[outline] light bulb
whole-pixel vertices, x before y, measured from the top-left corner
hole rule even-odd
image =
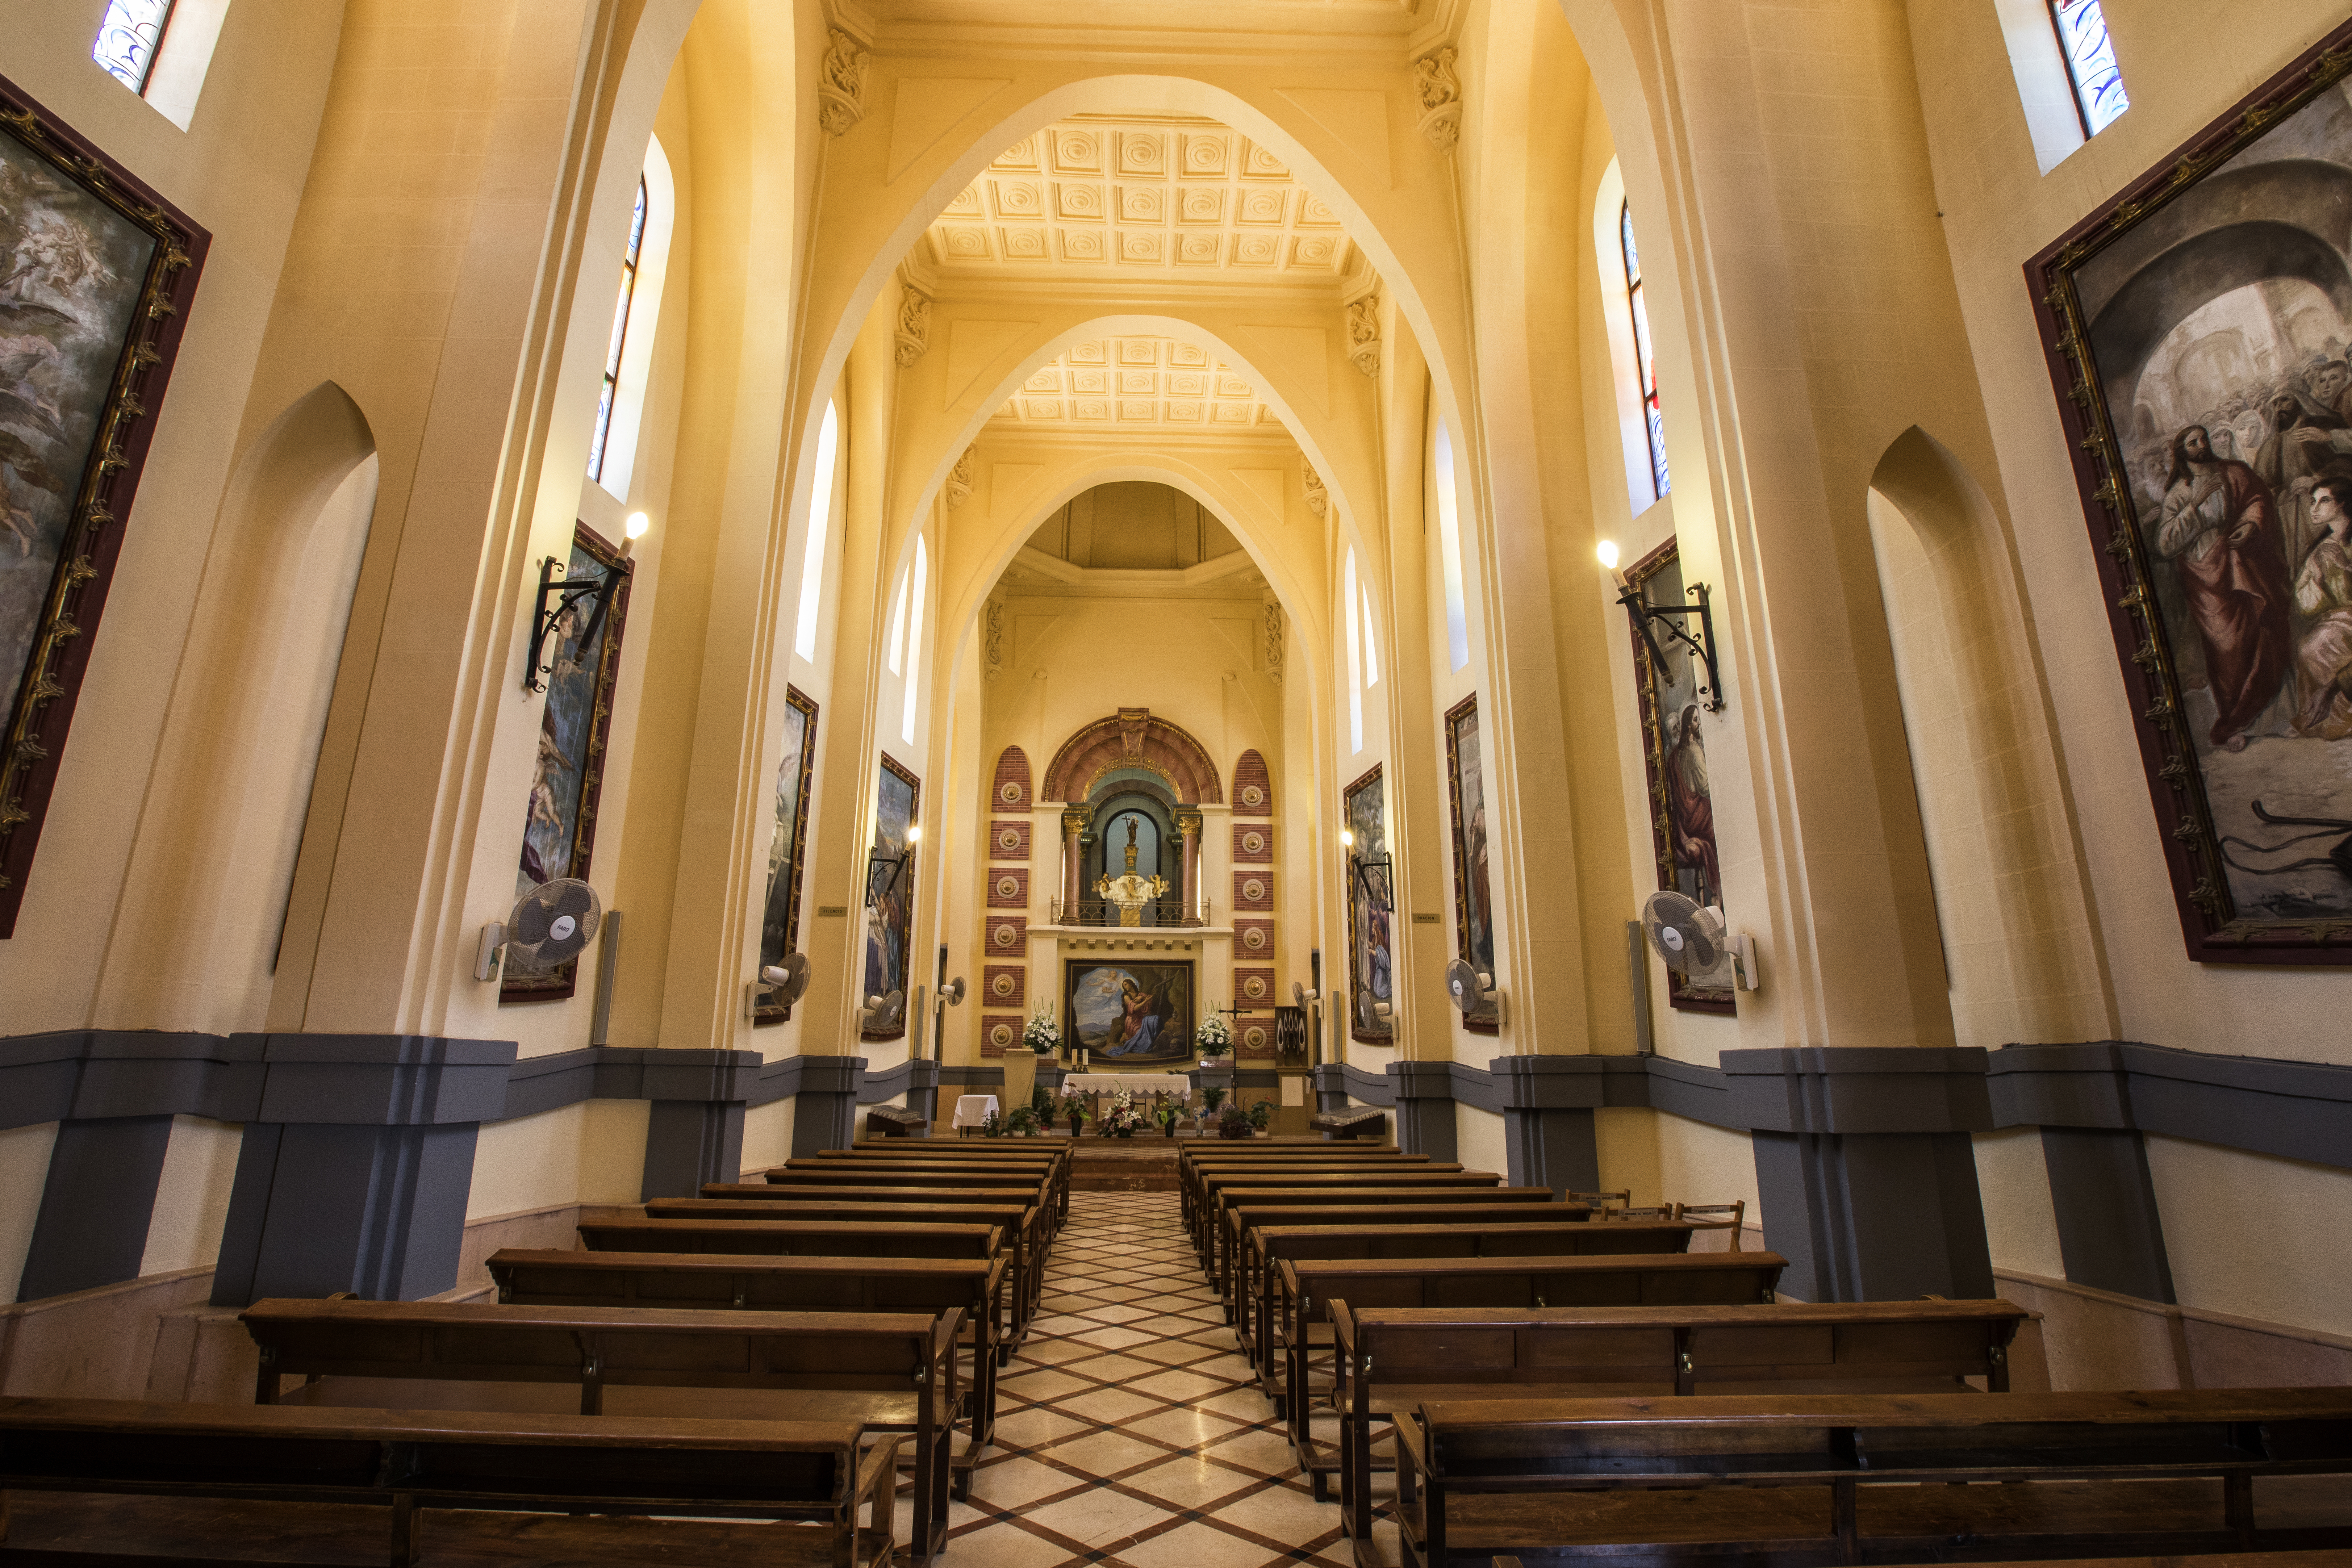
[[[1340,834],[1340,837],[1343,847],[1351,847],[1356,840],[1352,829],[1343,828]]]
[[[1596,552],[1601,564],[1606,569],[1613,572],[1618,566],[1621,558],[1619,549],[1614,542],[1604,540],[1599,543]]]
[[[909,844],[919,842],[922,835],[922,830],[919,824],[908,826],[906,836]]]

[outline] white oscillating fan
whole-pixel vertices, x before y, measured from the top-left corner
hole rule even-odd
[[[804,954],[796,952],[785,953],[782,963],[764,967],[761,972],[760,981],[770,991],[769,1005],[790,1008],[806,992],[811,974],[810,964]]]
[[[861,1026],[869,1031],[886,1030],[897,1025],[903,1015],[906,1005],[906,994],[899,990],[894,990],[887,995],[874,995],[867,998]]]
[[[1643,905],[1642,922],[1647,940],[1669,969],[1686,977],[1713,970],[1727,953],[1727,925],[1719,909],[1700,905],[1679,892],[1664,890],[1652,894]]]
[[[587,882],[573,879],[560,879],[537,886],[522,895],[503,924],[494,922],[482,927],[474,972],[478,980],[498,980],[502,967],[550,971],[577,957],[596,936],[604,917],[600,898]]]

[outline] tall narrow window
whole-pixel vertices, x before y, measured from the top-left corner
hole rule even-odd
[[[1434,422],[1434,488],[1439,526],[1441,563],[1445,604],[1450,668],[1458,671],[1465,667],[1469,658],[1465,598],[1458,514],[1458,495],[1449,432],[1442,419]]]
[[[619,388],[621,368],[637,280],[647,214],[647,188],[642,176],[638,185],[604,373],[600,400],[589,453],[588,474],[592,479],[603,480],[609,437]]]
[[[109,0],[91,58],[131,90],[144,96],[173,7],[174,0]]]
[[[2046,0],[2066,66],[2076,109],[2085,138],[2097,134],[2130,107],[2103,13],[2102,0]]]
[[[903,674],[908,601],[910,574],[902,572],[894,597],[887,639],[887,666],[892,675]]]
[[[829,401],[821,424],[814,461],[811,498],[794,647],[799,658],[814,660],[815,648],[836,468],[838,428],[835,406]]]
[[[1360,592],[1359,603],[1363,623],[1364,686],[1368,690],[1377,688],[1381,678],[1374,619],[1367,584]]]
[[[1362,703],[1363,685],[1360,624],[1356,609],[1360,595],[1354,551],[1350,548],[1346,554],[1343,572],[1342,618],[1345,624],[1345,638],[1348,670],[1350,753],[1361,752],[1363,742]]]
[[[1651,337],[1640,261],[1629,203],[1621,205],[1619,226],[1626,289],[1633,338],[1636,388],[1645,423],[1654,494],[1662,499],[1671,490]]]
[[[908,604],[908,661],[902,723],[902,740],[911,744],[915,738],[921,664],[920,657],[921,627],[928,584],[927,552],[922,536],[917,535],[911,592]]]

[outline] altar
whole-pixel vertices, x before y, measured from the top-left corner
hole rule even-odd
[[[1089,1070],[1067,1073],[1063,1079],[1064,1091],[1094,1094],[1107,1094],[1124,1089],[1140,1100],[1163,1091],[1181,1098],[1189,1097],[1192,1088],[1189,1076],[1173,1073],[1140,1073],[1100,1072]]]

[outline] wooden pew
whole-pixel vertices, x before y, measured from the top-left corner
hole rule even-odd
[[[1339,1160],[1412,1164],[1428,1164],[1429,1155],[1407,1152],[1392,1146],[1325,1142],[1318,1146],[1295,1145],[1264,1150],[1245,1142],[1183,1147],[1179,1153],[1179,1179],[1182,1210],[1189,1228],[1199,1196],[1199,1177],[1207,1170],[1246,1164],[1276,1167],[1302,1163]]]
[[[1235,1188],[1337,1191],[1377,1185],[1381,1188],[1431,1191],[1462,1188],[1492,1188],[1501,1185],[1503,1178],[1496,1173],[1466,1170],[1458,1165],[1434,1163],[1405,1168],[1320,1163],[1277,1170],[1258,1166],[1207,1171],[1200,1178],[1200,1199],[1193,1238],[1204,1271],[1221,1275],[1219,1256],[1223,1206],[1222,1194]]]
[[[782,1568],[883,1568],[893,1556],[892,1502],[898,1436],[885,1437],[861,1457],[864,1430],[857,1422],[713,1421],[636,1416],[244,1406],[84,1399],[0,1398],[0,1510],[12,1557],[76,1548],[59,1557],[196,1561],[256,1541],[314,1542],[306,1557],[348,1561],[352,1504],[380,1508],[393,1568],[417,1563],[427,1510],[432,1549],[501,1556],[552,1552],[621,1562],[663,1560],[693,1539],[740,1537],[736,1550]],[[826,1530],[667,1525],[632,1517],[562,1518],[586,1504],[599,1516],[711,1515],[819,1522]],[[870,1529],[855,1527],[861,1504],[869,1509]]]
[[[1286,1373],[1281,1400],[1301,1469],[1312,1470],[1319,1464],[1311,1439],[1310,1370],[1315,1348],[1330,1343],[1329,1305],[1338,1299],[1357,1310],[1387,1308],[1484,1308],[1549,1309],[1610,1306],[1704,1306],[1769,1303],[1786,1260],[1778,1254],[1759,1252],[1412,1259],[1283,1259],[1276,1262],[1287,1308],[1276,1317]],[[1335,1372],[1334,1405],[1345,1394]]]
[[[1665,1564],[1726,1562],[1727,1552],[1789,1564],[1928,1560],[1957,1550],[1972,1559],[2352,1547],[2352,1526],[2273,1500],[2256,1518],[2253,1481],[2287,1475],[2352,1476],[2352,1387],[2069,1393],[1734,1396],[1428,1402],[1398,1426],[1401,1538],[1407,1568],[1484,1567],[1499,1552],[1535,1565],[1579,1561],[1580,1548],[1607,1543],[1612,1559]]]
[[[1181,1214],[1188,1234],[1198,1235],[1205,1205],[1204,1183],[1210,1175],[1255,1172],[1279,1173],[1325,1168],[1339,1170],[1389,1169],[1429,1170],[1437,1167],[1427,1155],[1392,1151],[1373,1151],[1360,1157],[1342,1153],[1307,1158],[1202,1159],[1180,1163],[1179,1181]]]
[[[1074,1152],[1069,1143],[1039,1138],[1002,1140],[973,1142],[941,1140],[910,1140],[892,1139],[858,1142],[850,1149],[820,1151],[820,1158],[879,1158],[925,1162],[977,1158],[1020,1163],[1044,1158],[1052,1163],[1061,1218],[1066,1223],[1070,1174],[1074,1165]]]
[[[845,1164],[837,1168],[806,1169],[773,1168],[763,1172],[763,1183],[772,1193],[838,1190],[868,1193],[902,1189],[935,1192],[943,1189],[976,1194],[993,1194],[1000,1199],[1013,1195],[1039,1208],[1048,1246],[1059,1228],[1047,1177],[1034,1172],[1017,1170],[995,1171],[963,1168],[953,1170],[891,1170],[877,1163]],[[730,1195],[705,1187],[703,1195]]]
[[[945,1541],[953,1426],[966,1397],[957,1374],[962,1314],[758,1312],[272,1299],[255,1303],[239,1315],[260,1352],[256,1404],[491,1411],[539,1415],[576,1405],[577,1413],[774,1421],[848,1420],[873,1433],[902,1433],[911,1437],[916,1502],[910,1551],[927,1561]],[[307,1379],[296,1389],[281,1387],[289,1374]]]
[[[1226,1216],[1244,1202],[1267,1203],[1277,1197],[1309,1205],[1318,1199],[1382,1205],[1395,1201],[1483,1201],[1496,1194],[1515,1191],[1537,1194],[1520,1201],[1558,1203],[1549,1188],[1508,1189],[1501,1185],[1501,1176],[1486,1172],[1409,1173],[1384,1171],[1205,1177],[1202,1235],[1196,1240],[1202,1266],[1222,1294],[1229,1288],[1233,1237]]]
[[[944,1156],[925,1160],[902,1157],[853,1157],[836,1153],[788,1160],[781,1169],[791,1171],[838,1172],[847,1170],[877,1173],[894,1177],[923,1173],[938,1181],[960,1180],[968,1174],[985,1175],[1026,1174],[1036,1181],[1057,1229],[1067,1222],[1067,1162],[1045,1157],[1034,1161],[982,1157],[965,1159]]]
[[[1527,1211],[1498,1226],[1447,1222],[1415,1225],[1324,1225],[1267,1226],[1236,1230],[1235,1331],[1269,1393],[1276,1370],[1266,1330],[1287,1307],[1280,1297],[1279,1259],[1483,1258],[1687,1253],[1693,1225],[1670,1222],[1629,1223],[1601,1226],[1541,1210]]]
[[[829,1194],[803,1201],[776,1201],[775,1189],[761,1184],[739,1184],[750,1196],[649,1200],[645,1205],[647,1220],[706,1222],[724,1227],[835,1223],[877,1230],[931,1218],[929,1214],[901,1202],[834,1202]],[[1040,1211],[1015,1199],[958,1205],[948,1213],[951,1222],[996,1227],[1006,1238],[1013,1262],[1006,1292],[1010,1313],[1001,1337],[1000,1365],[1024,1339],[1041,1301],[1044,1257]],[[763,1252],[755,1231],[740,1230],[741,1247],[717,1242],[677,1250]],[[840,1253],[856,1256],[855,1247]]]
[[[2007,1393],[2020,1327],[2036,1314],[2000,1300],[1692,1307],[1609,1307],[1538,1310],[1360,1309],[1343,1300],[1330,1303],[1341,1425],[1337,1457],[1346,1527],[1359,1542],[1370,1540],[1371,1430],[1434,1400],[1645,1394],[1959,1392],[1964,1378],[1982,1377],[1990,1392]],[[1313,1477],[1318,1499],[1325,1486],[1320,1447]]]

